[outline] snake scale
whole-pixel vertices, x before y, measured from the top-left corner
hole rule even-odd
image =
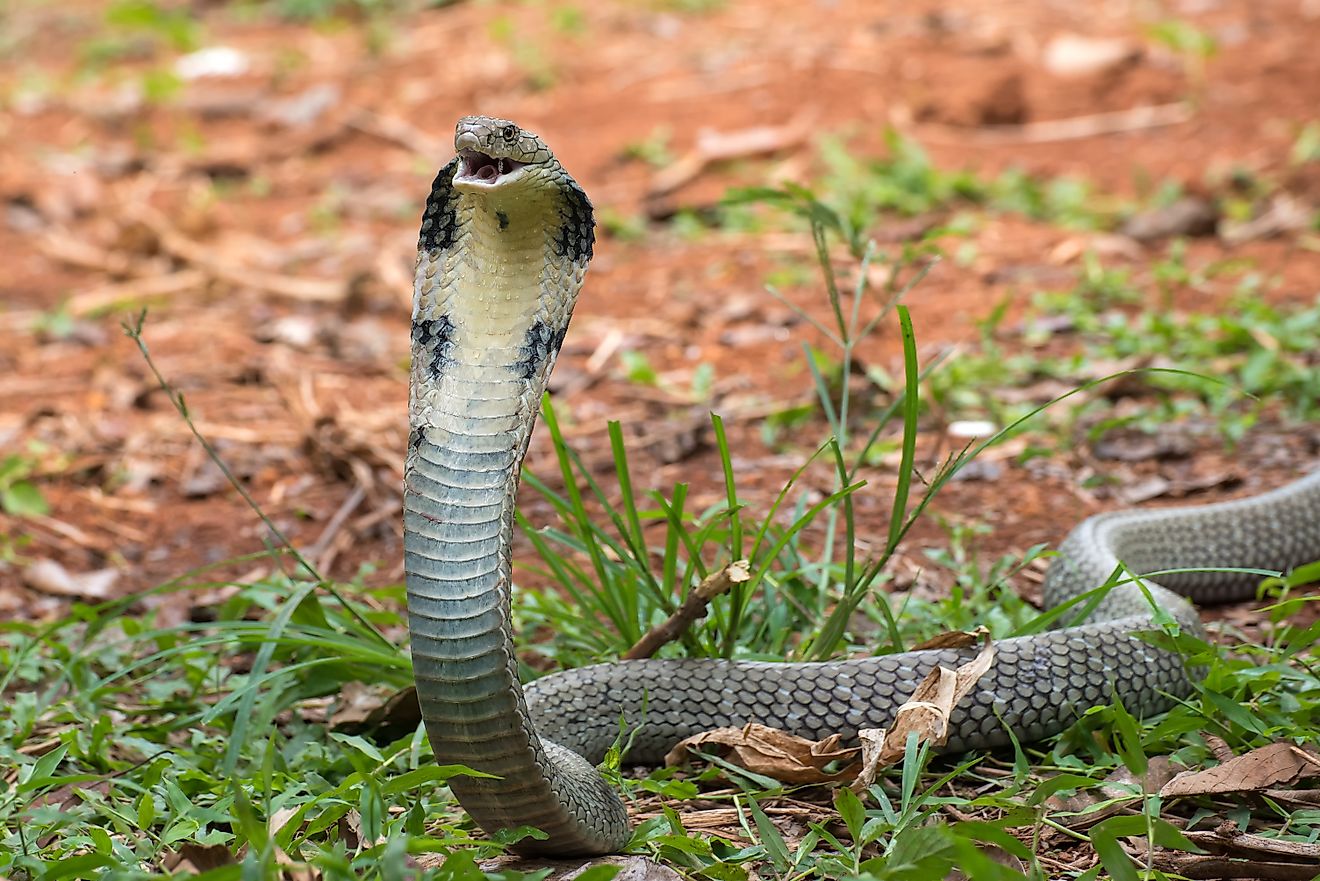
[[[631,833],[624,805],[593,767],[617,735],[620,717],[641,725],[628,760],[656,763],[677,740],[700,731],[755,721],[812,738],[888,725],[897,707],[932,667],[966,661],[968,651],[932,650],[820,663],[769,663],[684,659],[608,663],[547,676],[522,689],[518,680],[510,614],[512,520],[522,458],[592,253],[595,223],[589,199],[539,137],[506,120],[475,116],[459,120],[455,140],[456,157],[435,178],[421,223],[414,291],[409,439],[405,473],[405,564],[413,660],[423,718],[437,760],[486,772],[494,778],[454,777],[449,785],[476,822],[488,833],[530,825],[546,834],[517,844],[525,852],[568,855],[617,851]],[[949,751],[991,747],[1042,738],[1063,729],[1083,710],[1117,695],[1134,714],[1158,713],[1191,688],[1181,659],[1129,635],[1153,626],[1150,604],[1135,585],[1114,588],[1087,621],[1075,627],[997,642],[996,663],[953,714]],[[1320,472],[1278,490],[1242,500],[1182,509],[1111,513],[1087,519],[1068,536],[1046,578],[1045,601],[1053,606],[1103,583],[1121,559],[1137,573],[1196,567],[1288,567],[1320,555]],[[1191,632],[1201,632],[1198,616],[1183,595],[1210,601],[1250,595],[1253,579],[1213,573],[1175,575],[1147,585],[1153,598]]]

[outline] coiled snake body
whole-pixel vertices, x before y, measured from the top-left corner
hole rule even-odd
[[[925,651],[824,663],[773,664],[711,660],[647,660],[606,664],[560,673],[520,688],[510,622],[511,537],[519,470],[539,405],[592,253],[595,220],[587,197],[538,137],[505,120],[467,116],[456,126],[456,158],[437,175],[422,220],[414,293],[409,445],[405,474],[405,559],[412,651],[422,714],[438,762],[463,764],[495,778],[455,777],[449,783],[463,806],[487,832],[529,826],[547,833],[545,839],[522,839],[519,849],[548,854],[606,853],[622,848],[630,835],[625,807],[592,766],[617,736],[620,715],[640,727],[629,760],[655,763],[678,739],[707,729],[756,721],[813,738],[888,725],[896,709],[933,665],[955,666],[967,657],[958,650]],[[1191,689],[1181,659],[1129,635],[1153,626],[1150,603],[1136,585],[1116,587],[1081,626],[998,642],[995,665],[954,713],[949,750],[980,748],[1042,738],[1063,729],[1084,709],[1117,695],[1132,713],[1155,713]],[[1320,472],[1274,492],[1243,500],[1185,509],[1113,513],[1087,519],[1067,538],[1046,580],[1046,602],[1053,606],[1103,583],[1121,559],[1136,573],[1195,567],[1286,567],[1320,556],[1320,477]],[[1157,602],[1191,632],[1201,631],[1196,612],[1180,594],[1211,600],[1240,596],[1243,578],[1213,573],[1171,576],[1145,586]]]

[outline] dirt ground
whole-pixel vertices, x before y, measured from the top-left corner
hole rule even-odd
[[[693,508],[720,498],[719,466],[706,429],[708,407],[727,416],[746,496],[768,500],[801,460],[801,450],[769,449],[761,438],[763,416],[811,394],[800,351],[809,329],[762,287],[787,258],[807,259],[807,237],[783,232],[679,234],[663,219],[714,205],[730,185],[815,178],[823,136],[842,137],[856,157],[882,156],[887,126],[917,140],[940,168],[1074,175],[1119,198],[1143,199],[1169,180],[1196,194],[1249,174],[1313,212],[1320,201],[1320,164],[1289,161],[1301,130],[1320,110],[1320,3],[1315,0],[1058,3],[1042,0],[875,2],[463,2],[420,10],[348,5],[308,23],[276,16],[285,6],[196,0],[192,5],[17,0],[4,8],[0,43],[0,454],[28,462],[49,513],[0,519],[0,614],[30,621],[61,615],[73,599],[116,597],[263,547],[265,530],[200,450],[119,323],[150,304],[144,337],[164,375],[184,394],[193,417],[264,511],[332,577],[400,580],[399,487],[404,446],[409,297],[418,215],[435,169],[450,158],[453,121],[468,112],[507,116],[540,133],[590,194],[606,224],[554,382],[571,437],[590,463],[608,467],[607,419],[622,422],[634,444],[634,477],[646,487],[693,483]],[[977,336],[976,322],[1007,297],[1018,307],[1037,289],[1068,286],[1088,246],[1145,282],[1165,242],[1077,232],[1009,215],[989,215],[974,234],[975,260],[942,262],[908,298],[924,356]],[[1080,487],[1096,460],[1081,450],[1052,470],[1005,466],[997,479],[954,483],[936,507],[949,516],[993,525],[984,550],[998,554],[1056,540],[1082,516],[1118,503]],[[1320,432],[1265,428],[1238,450],[1140,466],[1177,477],[1231,471],[1239,493],[1259,491],[1296,475],[1316,460]],[[1294,231],[1239,241],[1209,234],[1190,241],[1190,264],[1241,257],[1272,281],[1261,294],[1282,301],[1313,301],[1320,293],[1314,232]],[[894,474],[877,466],[859,507],[867,529],[883,534]],[[619,355],[642,350],[664,380],[655,388],[628,381]],[[887,328],[862,356],[901,373],[896,332]],[[868,232],[888,248],[921,227],[893,216]],[[1174,306],[1208,309],[1230,288],[1175,291]],[[804,279],[787,293],[815,314],[827,314],[819,286]],[[1214,39],[1213,54],[1168,39],[1168,21]],[[688,394],[698,364],[714,368],[710,402]],[[553,472],[548,442],[538,433],[528,464],[540,475]],[[908,539],[908,558],[942,537],[932,522]],[[221,570],[244,579],[270,570],[257,559]],[[650,146],[671,157],[661,165],[636,157]],[[181,61],[214,66],[195,79]],[[547,516],[525,492],[534,522]]]

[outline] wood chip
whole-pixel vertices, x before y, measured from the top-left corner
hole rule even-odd
[[[27,567],[23,573],[23,580],[28,587],[46,594],[95,600],[104,600],[112,597],[114,585],[119,580],[119,572],[113,569],[104,569],[81,573],[73,573],[54,560],[42,559]]]

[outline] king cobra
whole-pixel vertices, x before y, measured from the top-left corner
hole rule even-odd
[[[602,664],[543,677],[524,689],[519,685],[511,619],[512,532],[521,461],[593,251],[595,222],[588,197],[538,136],[506,120],[472,115],[456,125],[456,157],[436,176],[424,210],[419,240],[411,334],[410,429],[405,474],[405,562],[412,654],[422,715],[436,759],[490,775],[452,777],[449,784],[462,805],[486,833],[532,826],[545,836],[522,838],[515,846],[526,853],[581,855],[618,851],[630,841],[626,807],[595,769],[625,723],[636,728],[627,759],[636,763],[657,763],[678,740],[707,729],[757,722],[813,739],[887,726],[919,681],[936,665],[957,666],[971,650],[928,650],[819,663],[773,663],[696,659],[652,659]],[[1131,713],[1146,715],[1164,710],[1193,689],[1181,657],[1132,636],[1158,627],[1157,604],[1186,632],[1202,633],[1189,600],[1214,601],[1250,595],[1255,579],[1224,572],[1184,572],[1114,587],[1081,624],[997,642],[994,665],[952,714],[947,751],[989,748],[1057,734],[1087,708],[1118,698]],[[1281,489],[1246,499],[1182,509],[1108,513],[1087,519],[1065,540],[1045,582],[1045,603],[1053,607],[1105,583],[1122,560],[1133,573],[1196,569],[1291,567],[1320,556],[1320,476],[1320,471]]]

